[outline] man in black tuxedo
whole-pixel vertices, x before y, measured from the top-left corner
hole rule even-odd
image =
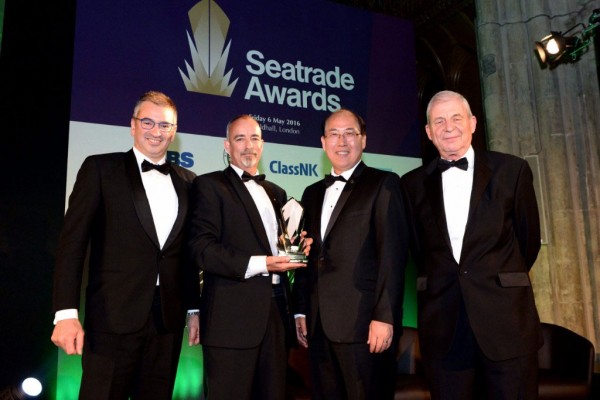
[[[277,256],[278,213],[287,200],[285,190],[258,175],[258,166],[263,150],[263,140],[259,124],[250,115],[240,115],[229,122],[224,146],[231,163],[225,170],[201,175],[194,180],[193,188],[194,200],[189,244],[194,262],[203,270],[203,286],[201,298],[201,332],[208,397],[212,400],[284,400],[287,362],[287,344],[293,336],[293,321],[288,307],[289,285],[287,271],[305,266],[301,263],[290,263],[288,256]],[[306,253],[310,248],[310,239],[307,239]]]
[[[470,143],[477,124],[466,99],[456,92],[444,91],[435,95],[428,104],[426,133],[441,154],[439,158],[403,176],[402,185],[412,237],[412,249],[418,268],[418,325],[421,348],[426,363],[433,399],[537,399],[537,351],[542,343],[540,323],[528,274],[540,250],[540,226],[531,170],[525,161],[515,156],[494,152],[474,151]]]
[[[296,315],[297,338],[300,344],[308,348],[311,370],[311,381],[314,399],[334,400],[339,399],[383,399],[392,397],[395,374],[395,340],[401,333],[404,274],[408,243],[407,230],[401,196],[399,178],[396,174],[368,167],[360,160],[366,144],[366,127],[362,118],[350,110],[342,109],[329,115],[323,124],[322,146],[332,165],[332,174],[305,189],[301,202],[305,208],[305,229],[314,240],[307,269],[296,271],[294,287],[294,311]]]
[[[159,92],[146,92],[136,103],[131,121],[131,135],[134,140],[133,149],[125,153],[115,153],[89,156],[82,164],[72,191],[56,256],[53,304],[56,315],[52,341],[68,354],[82,354],[83,375],[79,395],[81,399],[171,399],[180,351],[187,310],[197,310],[199,306],[199,284],[198,273],[190,262],[186,262],[183,252],[185,225],[188,213],[188,190],[195,175],[186,169],[165,162],[167,149],[175,136],[177,120],[176,105],[168,96]],[[78,313],[83,270],[89,244],[89,271],[85,307],[85,334],[78,318]],[[190,344],[199,344],[197,312],[191,319]]]

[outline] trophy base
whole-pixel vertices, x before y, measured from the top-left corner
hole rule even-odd
[[[285,256],[290,257],[290,263],[306,263],[309,261],[308,260],[307,256],[303,253],[294,253],[282,251],[280,250],[278,253],[279,256]]]
[[[286,255],[290,257],[290,262],[295,263],[307,263],[308,261],[308,259],[306,255],[302,254],[289,254],[289,253]]]

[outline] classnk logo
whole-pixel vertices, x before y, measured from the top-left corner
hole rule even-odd
[[[337,66],[327,70],[314,66],[305,65],[301,60],[279,62],[275,59],[267,59],[260,50],[251,49],[246,52],[246,71],[251,74],[244,96],[244,100],[257,100],[263,103],[284,105],[295,108],[313,109],[319,111],[337,111],[342,101],[338,93],[342,91],[351,92],[355,86],[354,77]],[[233,68],[226,72],[226,66],[232,42],[231,38],[226,44],[230,21],[228,17],[214,0],[202,0],[189,10],[188,15],[193,34],[187,33],[192,65],[185,61],[187,75],[180,67],[179,72],[188,91],[222,96],[231,97],[239,78],[232,81]]]
[[[269,165],[270,172],[276,174],[290,175],[309,176],[313,176],[318,177],[317,168],[317,164],[304,163],[294,164],[287,165],[277,160],[272,160]]]
[[[181,166],[181,167],[190,168],[194,166],[193,154],[188,152],[181,152],[181,153],[174,151],[167,151],[166,160],[171,163]]]

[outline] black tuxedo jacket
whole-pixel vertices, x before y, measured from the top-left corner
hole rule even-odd
[[[370,321],[377,320],[395,325],[395,334],[399,334],[401,330],[404,272],[408,243],[405,215],[402,203],[399,178],[396,174],[368,167],[361,161],[346,184],[333,212],[326,231],[325,237],[321,239],[321,216],[326,187],[323,180],[306,188],[301,201],[305,209],[305,229],[313,240],[307,269],[296,269],[293,291],[295,313],[306,314],[309,340],[314,331],[318,314],[321,319],[324,332],[330,341],[338,343],[366,343]]]
[[[527,163],[518,157],[494,152],[476,152],[472,191],[460,262],[453,259],[444,210],[441,174],[436,167],[437,160],[410,172],[401,178],[408,218],[411,226],[412,252],[418,267],[418,324],[422,352],[426,357],[441,358],[448,352],[454,336],[460,305],[463,301],[468,319],[478,344],[486,356],[493,360],[503,360],[536,352],[541,344],[540,325],[528,272],[536,259],[540,246],[540,232],[538,210],[532,182],[532,173]]]
[[[218,171],[199,176],[194,180],[193,187],[194,204],[191,220],[189,245],[193,260],[203,271],[203,285],[201,297],[201,342],[205,345],[229,348],[251,348],[259,345],[264,336],[271,308],[272,288],[272,276],[255,276],[245,279],[245,273],[251,256],[272,255],[266,231],[253,199],[239,176],[230,166],[223,171]],[[271,182],[265,181],[262,184],[267,194],[273,196],[279,204],[285,204],[286,194],[284,190]],[[293,332],[291,316],[288,311],[284,320],[288,333]],[[281,281],[286,291],[289,290],[287,275],[281,274]]]
[[[131,333],[140,330],[147,321],[151,309],[158,274],[160,274],[160,289],[164,323],[169,332],[183,329],[187,309],[198,307],[199,295],[198,272],[194,271],[191,263],[184,260],[184,227],[188,213],[189,197],[188,189],[195,174],[174,164],[170,174],[179,202],[178,215],[168,239],[161,250],[159,244],[150,209],[134,153],[131,149],[128,153],[116,153],[90,156],[82,164],[70,197],[57,252],[53,301],[54,310],[79,308],[83,269],[89,244],[89,274],[86,292],[85,327],[94,331],[118,334]]]

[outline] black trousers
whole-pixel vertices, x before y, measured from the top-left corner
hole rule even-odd
[[[312,394],[313,400],[380,400],[393,399],[394,395],[396,373],[395,352],[398,346],[394,345],[383,353],[375,354],[370,353],[368,343],[334,343],[325,336],[319,316],[314,334],[310,339],[308,350],[309,354],[311,374]]]
[[[156,399],[171,400],[173,391],[183,336],[183,326],[176,333],[166,333],[162,320],[160,309],[160,299],[157,288],[153,308],[143,329],[136,333],[120,335],[86,330],[85,334],[82,361],[83,372],[79,398],[83,400]]]
[[[268,325],[263,340],[257,347],[245,349],[235,349],[203,345],[204,368],[208,398],[213,400],[285,400],[287,359],[288,355],[285,330],[282,315],[282,302],[286,302],[282,291],[275,289],[272,299]]]
[[[471,328],[463,305],[459,315],[456,336],[449,354],[444,358],[439,360],[431,359],[424,359],[425,368],[433,400],[478,400],[482,399],[499,400],[534,400],[538,398],[537,376],[538,364],[537,351],[517,358],[499,361],[494,361],[487,358],[480,349]]]

